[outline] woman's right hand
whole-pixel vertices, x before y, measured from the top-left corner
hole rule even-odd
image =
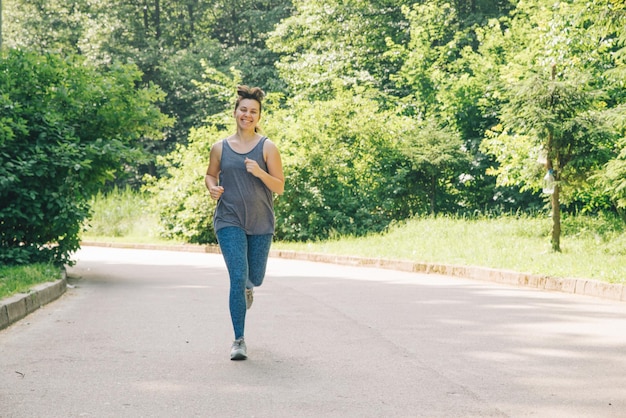
[[[220,198],[224,191],[224,188],[221,186],[212,186],[214,187],[210,187],[209,192],[210,190],[210,195],[212,199],[217,200]]]

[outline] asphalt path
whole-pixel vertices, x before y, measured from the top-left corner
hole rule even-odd
[[[265,284],[256,290],[254,304],[248,314],[246,329],[249,360],[237,362],[229,360],[232,331],[228,310],[228,280],[221,255],[213,254],[85,247],[76,254],[77,264],[68,270],[70,287],[64,296],[0,332],[0,417],[528,417],[626,417],[626,304],[583,296],[526,289],[440,276],[270,258]]]

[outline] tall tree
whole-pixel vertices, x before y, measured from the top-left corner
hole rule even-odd
[[[281,60],[277,65],[281,75],[293,94],[326,100],[333,96],[333,83],[337,80],[341,80],[343,86],[372,86],[384,92],[393,86],[388,79],[399,69],[399,64],[392,55],[386,55],[388,39],[401,44],[407,39],[406,21],[400,7],[407,1],[397,0],[377,0],[373,1],[357,0],[342,1],[338,0],[323,1],[295,0],[293,14],[279,24],[268,41],[268,46],[274,51],[281,54]]]
[[[496,134],[483,143],[484,148],[496,156],[500,166],[495,169],[502,184],[519,184],[527,188],[538,188],[542,177],[541,168],[536,162],[539,154],[545,170],[552,172],[557,183],[551,196],[553,223],[551,243],[553,251],[560,251],[560,207],[563,197],[571,200],[575,190],[583,185],[595,171],[611,157],[614,138],[604,110],[607,106],[603,84],[596,81],[603,76],[601,69],[594,63],[605,62],[606,57],[599,55],[599,38],[591,36],[589,15],[585,14],[585,2],[560,3],[547,7],[540,1],[524,3],[502,36],[508,61],[500,72],[500,93],[506,99],[500,114],[501,125],[495,127]]]
[[[291,1],[287,0],[242,1],[235,4],[221,0],[204,1],[196,0],[143,0],[139,1],[89,0],[53,1],[35,0],[14,0],[9,9],[11,22],[9,45],[44,52],[77,53],[88,57],[90,61],[106,67],[114,62],[134,63],[143,73],[142,79],[146,84],[153,83],[158,85],[168,94],[168,100],[161,104],[163,111],[177,120],[175,126],[167,133],[165,141],[154,145],[152,151],[157,154],[169,152],[177,142],[185,142],[189,129],[200,124],[214,109],[198,90],[193,80],[201,80],[204,69],[202,62],[226,72],[233,66],[241,72],[246,83],[260,85],[269,90],[282,88],[274,67],[278,56],[265,47],[266,36],[282,18],[289,16]]]

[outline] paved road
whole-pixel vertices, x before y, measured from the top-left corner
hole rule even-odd
[[[0,417],[508,417],[626,417],[626,304],[573,295],[528,290],[445,277],[270,258],[265,285],[257,290],[254,305],[249,313],[246,336],[250,359],[241,363],[228,360],[232,334],[227,306],[227,281],[221,255],[86,247],[77,254],[78,264],[68,271],[74,285],[63,297],[0,333]]]

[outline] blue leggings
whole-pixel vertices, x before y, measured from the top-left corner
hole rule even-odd
[[[236,227],[226,227],[221,229],[216,233],[222,254],[224,258],[230,278],[229,307],[235,335],[235,339],[244,338],[244,332],[246,312],[245,288],[251,288],[262,284],[265,274],[268,257],[273,235],[269,234],[263,235],[247,235],[243,229]]]

